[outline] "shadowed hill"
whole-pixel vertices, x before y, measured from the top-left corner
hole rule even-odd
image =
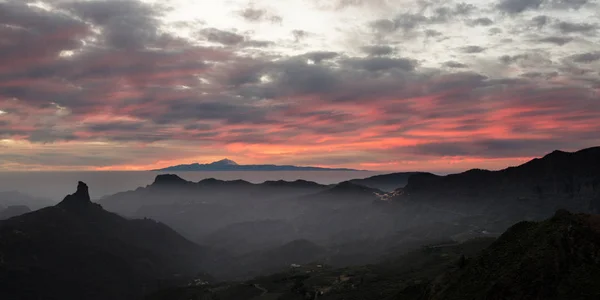
[[[512,227],[478,257],[466,262],[466,267],[462,270],[450,273],[443,277],[432,289],[432,300],[507,299],[598,299],[600,295],[600,223],[600,216],[596,215],[572,214],[566,211],[559,211],[550,219],[539,223],[521,222]]]
[[[171,284],[197,274],[200,270],[205,250],[180,236],[168,227],[152,220],[128,220],[103,210],[101,206],[90,201],[87,185],[79,181],[76,193],[66,196],[60,204],[0,222],[0,299],[134,299],[165,284]]]
[[[4,220],[7,219],[27,213],[32,211],[27,206],[23,205],[15,205],[11,206],[8,206],[8,207],[4,209],[0,209],[0,220]]]
[[[389,259],[377,264],[334,269],[322,265],[308,264],[292,268],[285,272],[257,278],[237,284],[230,283],[213,286],[209,285],[174,288],[155,294],[147,299],[183,300],[188,299],[287,299],[368,300],[527,300],[600,299],[600,242],[600,215],[572,214],[566,211],[557,211],[553,218],[540,222],[521,222],[513,226],[498,239],[480,238],[461,243],[444,243],[432,245]]]
[[[417,174],[409,178],[407,186],[403,189],[401,194],[392,200],[403,202],[424,203],[463,214],[504,215],[517,217],[513,220],[546,218],[559,209],[566,209],[577,212],[598,212],[600,207],[600,146],[571,153],[555,151],[541,158],[534,159],[522,165],[498,171],[490,171],[477,169],[458,174],[439,176],[431,174]]]
[[[242,180],[227,181],[210,178],[195,182],[187,181],[174,174],[162,174],[157,176],[152,184],[135,190],[119,193],[99,199],[99,203],[108,210],[125,215],[135,215],[136,211],[144,206],[198,203],[216,203],[221,204],[242,201],[246,201],[280,198],[289,198],[299,195],[308,194],[324,190],[328,187],[314,182],[299,180],[291,182],[285,181],[269,181],[259,184],[255,184]]]
[[[387,192],[391,192],[399,188],[405,187],[408,182],[409,178],[414,175],[424,174],[428,174],[430,173],[416,172],[402,172],[400,173],[395,173],[379,175],[374,176],[362,179],[356,179],[350,180],[350,182],[356,184],[376,189]]]

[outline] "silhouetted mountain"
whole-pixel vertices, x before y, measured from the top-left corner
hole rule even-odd
[[[32,211],[27,206],[23,205],[12,205],[14,206],[9,206],[6,208],[0,211],[0,220],[4,220],[7,219],[27,213]]]
[[[152,220],[128,220],[102,209],[100,205],[91,202],[86,183],[79,182],[76,193],[67,196],[57,205],[29,213],[0,222],[0,299],[136,299],[144,294],[165,284],[172,284],[195,275],[200,271],[205,250],[182,237],[165,225]]]
[[[302,196],[302,199],[311,199],[314,201],[349,201],[347,202],[356,201],[374,201],[378,199],[377,194],[385,194],[380,190],[356,184],[349,181],[345,181],[332,186],[329,189],[313,194]]]
[[[49,199],[34,197],[15,191],[5,191],[0,193],[0,207],[6,207],[16,205],[24,205],[34,210],[53,205],[57,203]]]
[[[495,215],[516,216],[513,220],[546,218],[559,209],[566,209],[577,212],[598,212],[600,207],[600,146],[571,153],[555,151],[541,158],[532,160],[522,165],[498,171],[491,171],[475,169],[463,173],[444,176],[438,176],[431,174],[417,174],[410,177],[407,185],[393,200],[404,203],[422,203],[459,214],[482,215]]]
[[[600,278],[600,215],[572,214],[566,211],[557,211],[553,218],[540,222],[521,222],[511,227],[498,240],[478,238],[462,243],[443,243],[431,245],[375,264],[337,269],[315,264],[301,264],[280,273],[256,278],[236,284],[190,286],[167,290],[147,298],[164,300],[213,299],[230,300],[261,296],[265,298],[282,299],[375,300],[477,300],[482,299],[501,300],[547,299],[552,300],[575,299],[600,299],[600,287],[597,283]]]
[[[325,190],[327,186],[312,182],[301,180],[291,182],[283,181],[269,181],[259,184],[255,184],[241,180],[225,181],[212,178],[205,179],[196,183],[183,179],[175,174],[162,174],[157,176],[152,184],[135,190],[119,193],[99,199],[99,203],[108,210],[125,215],[134,215],[142,206],[181,204],[216,203],[221,204],[235,202],[248,198],[261,201],[266,199],[283,198],[291,198],[298,195],[308,194]]]
[[[258,165],[240,165],[231,160],[225,159],[207,164],[201,164],[197,163],[172,166],[165,168],[153,170],[151,171],[166,171],[170,172],[179,171],[357,171],[357,170],[345,168],[328,168],[286,165],[274,165],[270,164]]]
[[[395,173],[379,175],[374,176],[362,179],[354,179],[349,181],[351,182],[360,185],[376,189],[387,192],[391,192],[399,188],[405,187],[410,177],[417,174],[425,174],[422,172],[403,172],[399,173]]]
[[[600,299],[600,287],[597,283],[600,279],[600,216],[596,215],[572,214],[566,211],[559,211],[550,219],[539,223],[529,222],[522,222],[513,226],[479,256],[464,262],[465,267],[438,279],[430,291],[432,300],[464,300],[487,299],[491,300],[520,299]]]

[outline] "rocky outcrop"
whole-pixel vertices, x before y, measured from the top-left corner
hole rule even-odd
[[[72,194],[66,196],[57,206],[66,210],[72,210],[76,211],[79,210],[83,210],[91,208],[102,208],[99,204],[92,203],[90,198],[89,191],[87,184],[79,180],[76,192]]]

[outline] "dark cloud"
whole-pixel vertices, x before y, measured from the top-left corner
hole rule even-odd
[[[548,37],[537,40],[541,43],[548,43],[557,45],[562,46],[572,41],[574,39],[570,37],[558,36],[550,36],[552,37]]]
[[[0,2],[0,42],[0,74],[7,72],[14,74],[16,69],[12,66],[18,64],[20,68],[47,63],[54,60],[62,51],[79,49],[83,46],[81,39],[90,34],[90,28],[87,24],[64,15],[49,12],[35,7],[31,7],[21,2]]]
[[[571,33],[582,33],[589,34],[595,32],[598,26],[594,24],[586,23],[575,23],[562,21],[564,22],[558,22],[557,27],[561,32],[566,34]]]
[[[340,55],[336,52],[324,51],[320,51],[318,52],[312,52],[304,54],[305,57],[309,59],[315,63],[320,63],[325,60],[329,60],[337,57]]]
[[[587,53],[584,53],[571,56],[572,61],[579,63],[589,63],[593,62],[598,61],[600,60],[600,52],[591,52]]]
[[[510,64],[518,62],[529,58],[529,55],[527,54],[521,54],[512,56],[508,55],[504,55],[499,58],[499,60],[505,64]]]
[[[487,50],[486,49],[486,48],[479,46],[467,46],[460,49],[465,53],[481,53]]]
[[[552,139],[483,139],[465,142],[438,142],[422,144],[414,147],[399,149],[399,151],[403,151],[415,154],[435,156],[452,156],[490,158],[527,157],[533,157],[537,156],[541,153],[547,153],[564,147],[564,144],[559,141]]]
[[[407,71],[411,71],[415,69],[416,63],[414,60],[403,58],[374,57],[371,57],[363,59],[349,59],[344,62],[347,65],[357,69],[362,69],[373,72],[379,71],[383,71],[393,69],[399,69]]]
[[[86,125],[87,130],[94,132],[119,131],[131,131],[140,130],[144,126],[144,122],[125,122],[119,121],[121,122],[111,122],[95,123]]]
[[[186,130],[197,130],[204,131],[209,130],[213,128],[214,127],[209,124],[201,123],[191,123],[184,126],[185,131]]]
[[[310,35],[310,33],[306,31],[302,30],[294,30],[293,29],[292,34],[296,42],[298,42],[303,39]]]
[[[438,37],[443,35],[441,32],[434,30],[429,29],[431,30],[426,30],[425,33],[426,37]]]
[[[473,26],[489,26],[495,23],[491,20],[492,19],[485,17],[481,17],[483,18],[479,18],[469,21],[469,24]]]
[[[464,68],[468,68],[468,65],[461,63],[453,61],[449,61],[445,63],[444,62],[444,66],[451,68],[455,68],[459,69]]]
[[[52,143],[62,141],[72,141],[78,139],[76,135],[71,132],[64,130],[58,130],[50,128],[46,128],[44,129],[40,129],[30,132],[27,138],[30,142],[35,143]]]
[[[428,14],[424,11],[417,13],[402,13],[391,19],[378,19],[369,23],[369,26],[376,32],[380,34],[388,34],[400,30],[406,33],[422,26],[434,24],[440,24],[452,22],[457,18],[467,16],[476,10],[476,8],[473,4],[460,3],[453,6],[439,6],[432,9]]]
[[[374,56],[380,56],[389,55],[394,53],[394,48],[388,45],[372,45],[370,46],[365,46],[361,48],[362,51],[369,55]]]
[[[540,29],[547,25],[550,21],[550,17],[549,17],[545,15],[540,15],[531,19],[531,23],[536,27],[539,29]]]
[[[158,30],[158,18],[163,10],[157,6],[153,6],[134,0],[106,1],[94,0],[96,1],[74,2],[67,2],[61,5],[61,8],[68,10],[84,20],[86,20],[102,28],[101,37],[106,45],[117,48],[139,48],[158,41],[160,37]]]
[[[547,73],[541,72],[527,72],[520,75],[523,77],[524,77],[532,79],[542,79],[547,80],[558,76],[560,74],[559,73],[555,71],[553,72],[545,72]]]
[[[549,3],[551,7],[558,9],[579,9],[591,2],[588,0],[550,0]]]
[[[501,1],[497,4],[497,8],[504,12],[511,14],[518,14],[523,12],[527,10],[538,9],[542,4],[545,0],[499,0]]]
[[[236,45],[241,43],[245,40],[244,36],[232,32],[220,30],[215,28],[207,28],[200,31],[200,35],[204,37],[209,41],[222,44],[231,46],[232,45]]]

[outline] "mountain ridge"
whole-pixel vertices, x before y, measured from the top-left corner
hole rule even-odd
[[[173,284],[194,276],[201,272],[206,250],[181,236],[166,225],[149,219],[129,220],[104,210],[100,205],[90,201],[87,185],[80,181],[76,192],[67,196],[58,204],[0,222],[0,291],[0,299],[88,299],[92,300],[111,299],[137,299],[147,292],[159,288],[164,284]]]
[[[148,170],[156,172],[175,171],[364,171],[366,170],[361,170],[345,168],[329,168],[306,166],[283,165],[267,164],[243,165],[239,164],[234,161],[225,158],[221,160],[204,164],[197,163],[176,165],[163,168]]]

